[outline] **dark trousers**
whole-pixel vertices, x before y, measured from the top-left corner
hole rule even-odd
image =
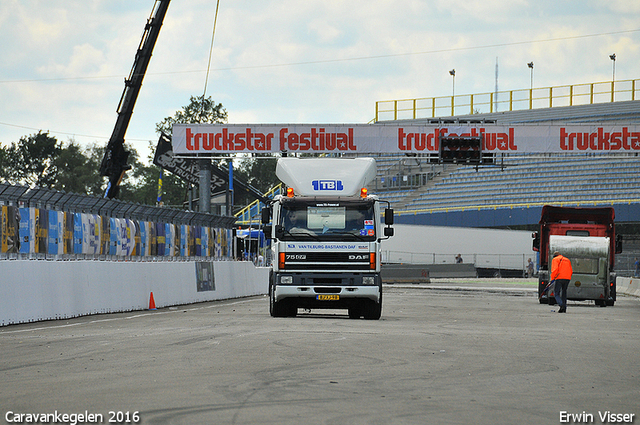
[[[566,279],[556,279],[555,288],[554,293],[555,291],[555,297],[557,304],[561,307],[566,307],[567,303],[567,290],[570,280]]]

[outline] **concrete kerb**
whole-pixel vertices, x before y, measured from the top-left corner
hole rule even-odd
[[[489,278],[485,279],[481,278],[465,279],[445,278],[447,279],[431,279],[429,283],[420,283],[410,284],[404,283],[384,284],[390,288],[406,288],[430,290],[472,292],[507,293],[512,295],[533,296],[537,296],[537,279],[516,278],[512,279],[493,279]]]
[[[538,282],[536,278],[517,278],[507,279],[477,278],[473,279],[455,278],[449,278],[435,279],[431,278],[429,283],[417,283],[413,284],[403,283],[389,283],[385,282],[385,286],[397,288],[416,288],[428,290],[443,290],[456,291],[502,293],[528,295],[532,294],[537,296],[538,286]],[[616,281],[617,294],[636,297],[640,297],[640,278],[636,278],[618,277]]]

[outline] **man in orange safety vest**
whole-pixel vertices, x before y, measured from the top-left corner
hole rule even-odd
[[[553,252],[552,269],[550,278],[551,282],[555,280],[555,298],[559,306],[558,313],[566,313],[567,301],[567,289],[572,276],[572,267],[571,262],[568,258],[563,256],[557,251]]]

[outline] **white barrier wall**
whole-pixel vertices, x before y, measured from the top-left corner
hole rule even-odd
[[[636,278],[616,277],[616,289],[617,293],[620,293],[633,296],[640,297],[640,278]]]
[[[536,253],[532,249],[532,237],[530,231],[518,231],[498,229],[470,228],[394,224],[395,235],[389,239],[382,242],[383,260],[394,263],[417,263],[421,264],[440,263],[455,263],[455,254],[461,254],[465,263],[474,263],[479,268],[499,268],[524,269],[526,265],[526,259],[531,258],[536,263]]]
[[[44,320],[68,318],[91,314],[119,312],[148,309],[151,291],[157,308],[176,305],[257,295],[268,293],[268,281],[270,268],[256,267],[250,262],[225,261],[203,262],[209,270],[213,270],[213,289],[198,291],[197,262],[120,262],[98,261],[51,261],[7,260],[0,262],[1,283],[0,288],[0,326]]]

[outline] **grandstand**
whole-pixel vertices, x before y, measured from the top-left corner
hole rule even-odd
[[[427,157],[384,154],[378,157],[378,174],[374,191],[390,201],[396,210],[399,223],[466,226],[471,227],[507,227],[537,224],[541,206],[545,204],[568,205],[615,205],[619,221],[636,222],[640,204],[640,158],[635,154],[584,154],[498,154],[495,164],[481,167],[450,164],[429,164]],[[450,123],[482,120],[504,125],[528,123],[535,124],[640,124],[640,101],[629,101],[535,109],[410,120],[385,121],[417,124]]]
[[[399,166],[397,173],[390,177],[388,172],[394,168],[387,159],[381,161],[376,190],[394,205],[398,212],[438,211],[458,209],[468,207],[499,207],[548,203],[564,203],[571,202],[577,204],[623,202],[640,202],[640,159],[636,156],[620,156],[596,154],[586,154],[559,155],[503,156],[495,166],[483,167],[427,164],[428,171],[420,170],[420,158],[394,158],[395,163],[403,163],[404,174]],[[384,186],[388,182],[392,186],[388,189]],[[414,163],[407,167],[407,162]]]
[[[606,205],[615,207],[617,231],[623,235],[623,253],[617,256],[617,270],[620,275],[632,275],[636,258],[640,257],[640,159],[636,153],[615,154],[588,153],[576,154],[498,154],[493,165],[480,167],[452,164],[432,164],[427,157],[386,154],[377,155],[378,169],[377,178],[371,191],[391,203],[396,212],[396,224],[517,229],[536,230],[543,205],[584,206]],[[560,125],[592,123],[601,125],[640,124],[640,100],[625,100],[612,102],[451,116],[384,121],[377,123],[446,124],[483,121],[504,125],[515,124],[534,124]],[[635,83],[630,98],[635,99]]]

